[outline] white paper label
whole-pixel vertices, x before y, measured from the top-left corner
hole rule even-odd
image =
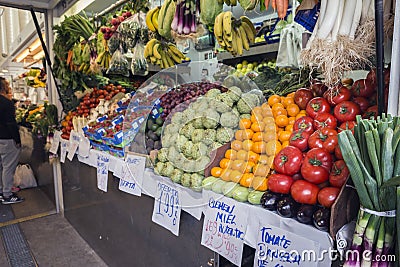
[[[141,196],[142,188],[144,173],[146,159],[145,157],[129,154],[128,154],[125,160],[125,166],[126,166],[123,170],[123,176],[120,182],[119,187],[120,190],[137,196]]]
[[[72,161],[75,154],[77,150],[78,146],[78,144],[76,143],[72,143],[68,146],[67,153],[68,153],[67,158],[71,161]]]
[[[58,149],[60,141],[61,136],[61,132],[59,131],[55,131],[53,137],[51,145],[51,148],[49,150],[50,153],[57,154]]]
[[[319,252],[319,246],[316,246],[314,242],[308,239],[304,238],[292,233],[271,225],[269,225],[260,221],[258,233],[256,252],[254,260],[254,267],[288,267],[292,266],[309,267],[313,267],[317,266],[317,261],[315,258],[310,260],[311,253],[315,254]]]
[[[65,162],[65,160],[67,152],[69,146],[69,142],[61,142],[61,149],[60,162],[63,163]]]
[[[248,213],[248,208],[244,205],[232,199],[210,192],[208,194],[208,205],[205,211],[205,215],[202,234],[201,244],[223,256],[237,266],[241,265],[244,240],[247,225]]]
[[[153,210],[152,221],[162,226],[170,231],[177,236],[179,235],[179,226],[180,222],[181,208],[179,192],[174,184],[166,180],[162,181],[158,181],[157,186],[156,196]]]
[[[67,153],[68,153],[67,157],[71,162],[78,148],[81,138],[80,134],[77,132],[73,130],[72,130],[70,134],[70,140],[69,138],[70,145],[69,145]]]
[[[198,220],[200,220],[202,215],[203,210],[205,205],[203,200],[202,193],[193,191],[193,190],[180,186],[179,187],[180,195],[181,197],[182,209],[194,217]]]
[[[108,155],[101,153],[100,155],[100,152],[97,156],[97,183],[98,189],[103,190],[101,191],[107,192],[108,174],[109,165],[110,159]]]
[[[82,137],[80,142],[79,145],[79,156],[84,157],[86,157],[85,158],[89,156],[90,146],[90,142],[88,138],[86,137]]]

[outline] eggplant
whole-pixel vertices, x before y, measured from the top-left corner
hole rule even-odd
[[[329,230],[330,216],[330,209],[324,208],[325,207],[320,207],[314,212],[313,217],[313,223],[316,228],[322,231],[327,231]]]
[[[282,194],[275,193],[270,191],[266,191],[262,196],[261,199],[261,203],[262,207],[268,210],[275,211],[276,211],[278,201],[282,196]]]
[[[281,216],[286,218],[290,218],[295,217],[299,208],[299,204],[292,198],[289,196],[283,196],[277,203],[277,213]]]
[[[316,209],[316,206],[307,204],[302,204],[297,212],[297,216],[296,217],[299,222],[306,224],[312,224],[313,220],[313,215]]]

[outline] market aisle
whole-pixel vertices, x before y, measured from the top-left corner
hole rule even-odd
[[[62,215],[55,214],[44,217],[24,222],[18,224],[25,238],[33,256],[38,266],[73,266],[98,267],[107,266],[103,261],[82,238]],[[0,242],[0,267],[7,267],[11,266],[7,259],[3,242]],[[1,240],[4,241],[2,236]]]

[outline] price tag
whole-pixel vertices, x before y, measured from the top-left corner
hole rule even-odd
[[[232,199],[210,192],[208,193],[208,205],[205,211],[205,215],[202,233],[201,244],[223,256],[237,266],[241,266],[244,239],[247,225],[248,213],[248,208],[242,204]]]
[[[77,132],[73,130],[72,130],[70,134],[70,140],[69,138],[70,143],[67,153],[68,153],[67,157],[71,162],[78,148],[81,138],[80,134]]]
[[[86,137],[82,137],[79,144],[79,156],[84,157],[89,157],[90,146],[90,142],[88,138]]]
[[[99,189],[105,192],[107,192],[108,175],[108,171],[109,167],[110,159],[108,155],[101,153],[100,152],[97,156],[97,185]]]
[[[304,238],[275,226],[269,225],[260,221],[258,230],[258,234],[256,252],[254,260],[254,267],[288,267],[292,266],[309,267],[316,267],[318,262],[318,257],[319,247],[311,240]]]
[[[125,175],[126,167],[125,161],[122,159],[117,159],[117,161],[114,168],[113,173],[114,176],[121,179],[124,179]],[[110,170],[111,172],[111,169]]]
[[[123,171],[123,177],[120,181],[119,188],[120,190],[137,196],[141,196],[143,179],[145,167],[146,159],[145,157],[129,154],[128,154],[125,160],[125,167]]]
[[[61,132],[60,131],[56,131],[53,136],[52,142],[51,144],[51,148],[49,150],[50,153],[57,154],[58,149],[60,141],[61,136]]]
[[[65,160],[67,152],[69,146],[69,142],[65,141],[64,141],[62,142],[61,143],[61,149],[60,162],[63,163],[65,162]]]
[[[152,221],[158,224],[171,231],[174,235],[179,236],[179,229],[181,210],[181,206],[179,192],[174,184],[164,179],[164,181],[158,181],[157,186],[156,196],[153,210]]]
[[[193,191],[193,190],[187,188],[182,186],[179,186],[180,193],[182,206],[182,209],[194,217],[198,220],[202,219],[201,218],[204,206],[204,202],[203,200],[202,193]]]

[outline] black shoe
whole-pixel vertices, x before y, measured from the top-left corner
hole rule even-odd
[[[12,194],[12,195],[8,197],[4,197],[3,195],[3,200],[2,204],[12,204],[19,203],[24,201],[24,198],[22,198],[16,195],[17,194]]]
[[[0,201],[2,204],[3,200],[3,194],[0,194]]]

